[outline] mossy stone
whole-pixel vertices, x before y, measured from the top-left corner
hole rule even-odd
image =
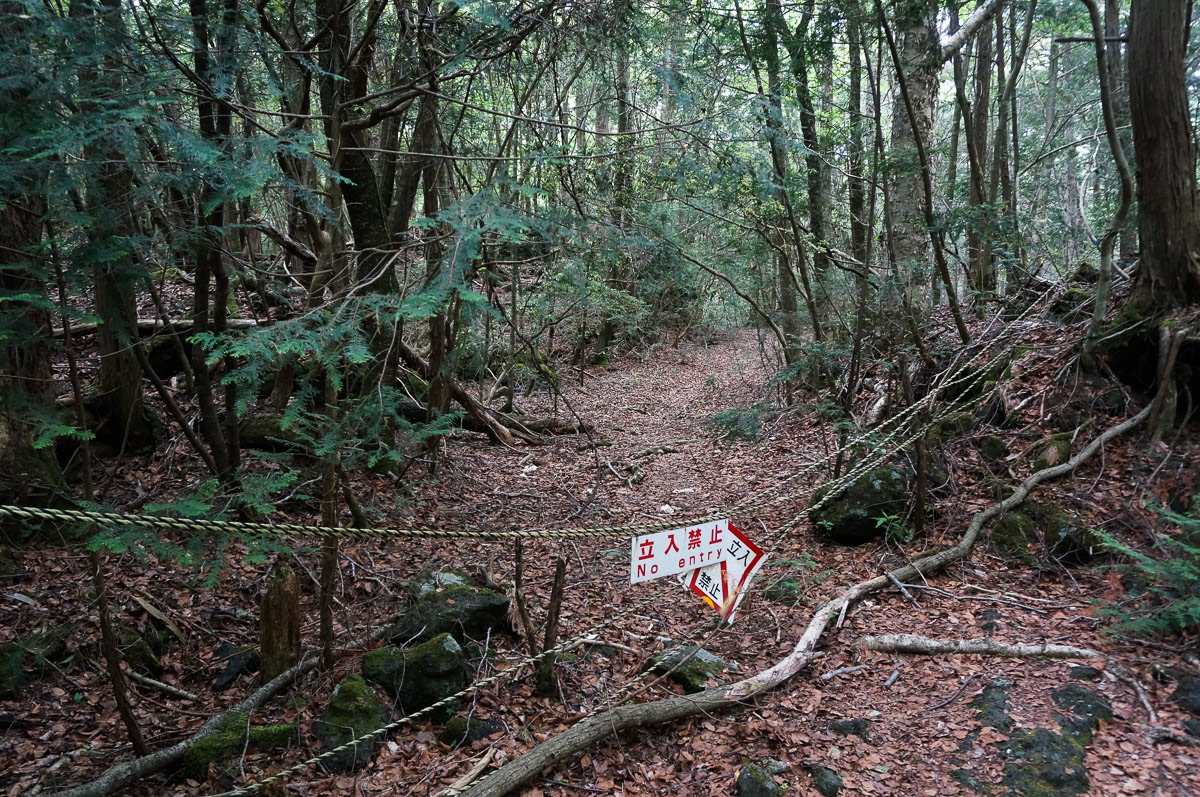
[[[739,797],[778,797],[785,792],[786,787],[780,783],[764,768],[756,764],[749,764],[740,768],[736,781],[736,792]]]
[[[1064,733],[1082,745],[1090,744],[1093,732],[1098,729],[1102,720],[1111,721],[1113,717],[1111,704],[1106,697],[1075,682],[1052,692],[1052,697],[1056,705],[1072,714],[1068,716],[1059,715],[1056,717]]]
[[[1035,561],[1030,551],[1030,545],[1038,540],[1037,523],[1025,513],[1018,511],[1010,511],[1001,516],[995,523],[991,535],[992,544],[998,553],[1009,558],[1029,563]]]
[[[25,570],[22,555],[16,549],[5,546],[0,546],[0,582],[17,581],[25,575]]]
[[[1012,792],[1027,797],[1068,797],[1087,792],[1090,786],[1084,763],[1084,746],[1070,736],[1058,734],[1043,728],[1031,730],[1016,730],[1008,741],[997,744],[1002,756],[1012,762],[1005,766],[1003,782]]]
[[[440,738],[443,743],[451,747],[457,747],[464,744],[470,744],[474,742],[504,731],[504,726],[500,721],[492,719],[482,719],[472,716],[458,714],[449,718],[446,723]]]
[[[882,536],[885,530],[879,518],[903,515],[908,502],[908,481],[904,472],[898,468],[885,466],[869,471],[825,501],[830,490],[823,489],[814,494],[810,507],[825,502],[810,513],[810,518],[818,534],[835,543],[846,545],[856,545],[870,542]]]
[[[125,643],[122,647],[121,653],[129,667],[144,674],[157,677],[163,673],[164,667],[161,660],[146,637],[138,635],[131,635],[126,637]]]
[[[817,764],[808,764],[807,766],[815,789],[824,797],[836,797],[844,787],[844,783],[841,777],[836,771]]]
[[[1005,679],[996,679],[987,684],[981,692],[968,704],[976,709],[978,719],[983,726],[994,728],[1006,733],[1012,730],[1014,726],[1014,720],[1007,714],[1008,700],[1008,693],[1013,684]]]
[[[1095,552],[1100,549],[1100,541],[1092,529],[1080,525],[1076,519],[1056,504],[1048,503],[1031,504],[1036,520],[1041,528],[1043,540],[1047,555],[1064,564],[1084,564],[1095,558]]]
[[[485,639],[491,632],[512,630],[509,615],[510,599],[502,593],[481,587],[455,584],[423,592],[397,622],[391,636],[393,640],[427,640],[443,633],[452,633],[461,643],[471,639]]]
[[[248,726],[248,716],[244,711],[229,717],[211,733],[201,739],[185,753],[183,761],[183,773],[185,777],[202,781],[207,779],[210,763],[221,764],[240,755],[248,748],[264,752],[289,746],[297,737],[297,726],[291,723],[269,726]]]
[[[364,656],[362,664],[363,673],[366,679],[384,688],[393,698],[398,709],[407,715],[422,710],[462,690],[468,684],[464,651],[451,634],[444,633],[424,643],[407,649],[388,647],[373,650]],[[439,712],[442,717],[449,716],[451,710],[447,707]]]
[[[647,669],[659,674],[669,673],[669,678],[682,686],[689,693],[700,692],[707,688],[709,681],[716,679],[724,671],[737,668],[734,665],[695,645],[688,645],[673,653],[654,657],[651,661]]]
[[[1009,453],[1008,447],[1002,438],[995,435],[986,435],[978,439],[977,446],[978,450],[984,461],[990,465],[995,465],[999,463],[1007,457]]]
[[[320,719],[313,724],[313,731],[323,744],[326,751],[337,748],[376,730],[386,724],[386,711],[383,704],[360,675],[354,674],[343,680],[335,688]],[[356,771],[369,763],[382,741],[381,737],[377,736],[357,743],[325,760],[326,766],[336,772]]]
[[[0,646],[0,700],[15,700],[21,696],[21,691],[27,680],[24,667],[27,651],[20,645],[16,643],[7,643]]]
[[[1033,467],[1035,471],[1062,464],[1068,461],[1071,455],[1071,442],[1074,434],[1070,432],[1065,432],[1053,435],[1039,442],[1035,449],[1038,453],[1035,458]]]

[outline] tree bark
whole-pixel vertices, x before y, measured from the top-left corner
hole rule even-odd
[[[1196,154],[1188,107],[1185,65],[1189,0],[1139,0],[1131,5],[1128,57],[1130,108],[1136,163],[1139,237],[1143,256],[1131,299],[1137,307],[1161,313],[1200,302],[1200,223],[1195,176]]]

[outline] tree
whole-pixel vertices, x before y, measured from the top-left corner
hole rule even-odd
[[[1189,29],[1189,2],[1185,0],[1140,0],[1132,3],[1128,39],[1129,100],[1135,153],[1141,264],[1131,300],[1136,307],[1161,313],[1200,302],[1200,221],[1196,181],[1196,151],[1189,113],[1184,63]]]

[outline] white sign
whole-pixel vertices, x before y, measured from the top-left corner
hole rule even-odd
[[[701,568],[681,577],[685,588],[699,596],[719,613],[723,620],[731,622],[753,576],[766,559],[766,554],[735,526],[729,523],[729,532],[725,551],[719,562]]]
[[[638,583],[686,572],[721,562],[726,557],[733,527],[728,518],[692,526],[654,533],[634,538],[631,545],[631,583]]]

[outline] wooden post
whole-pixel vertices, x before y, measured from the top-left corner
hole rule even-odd
[[[300,659],[300,610],[299,601],[300,591],[299,580],[295,572],[280,559],[273,566],[260,606],[261,679],[264,684],[287,670]]]

